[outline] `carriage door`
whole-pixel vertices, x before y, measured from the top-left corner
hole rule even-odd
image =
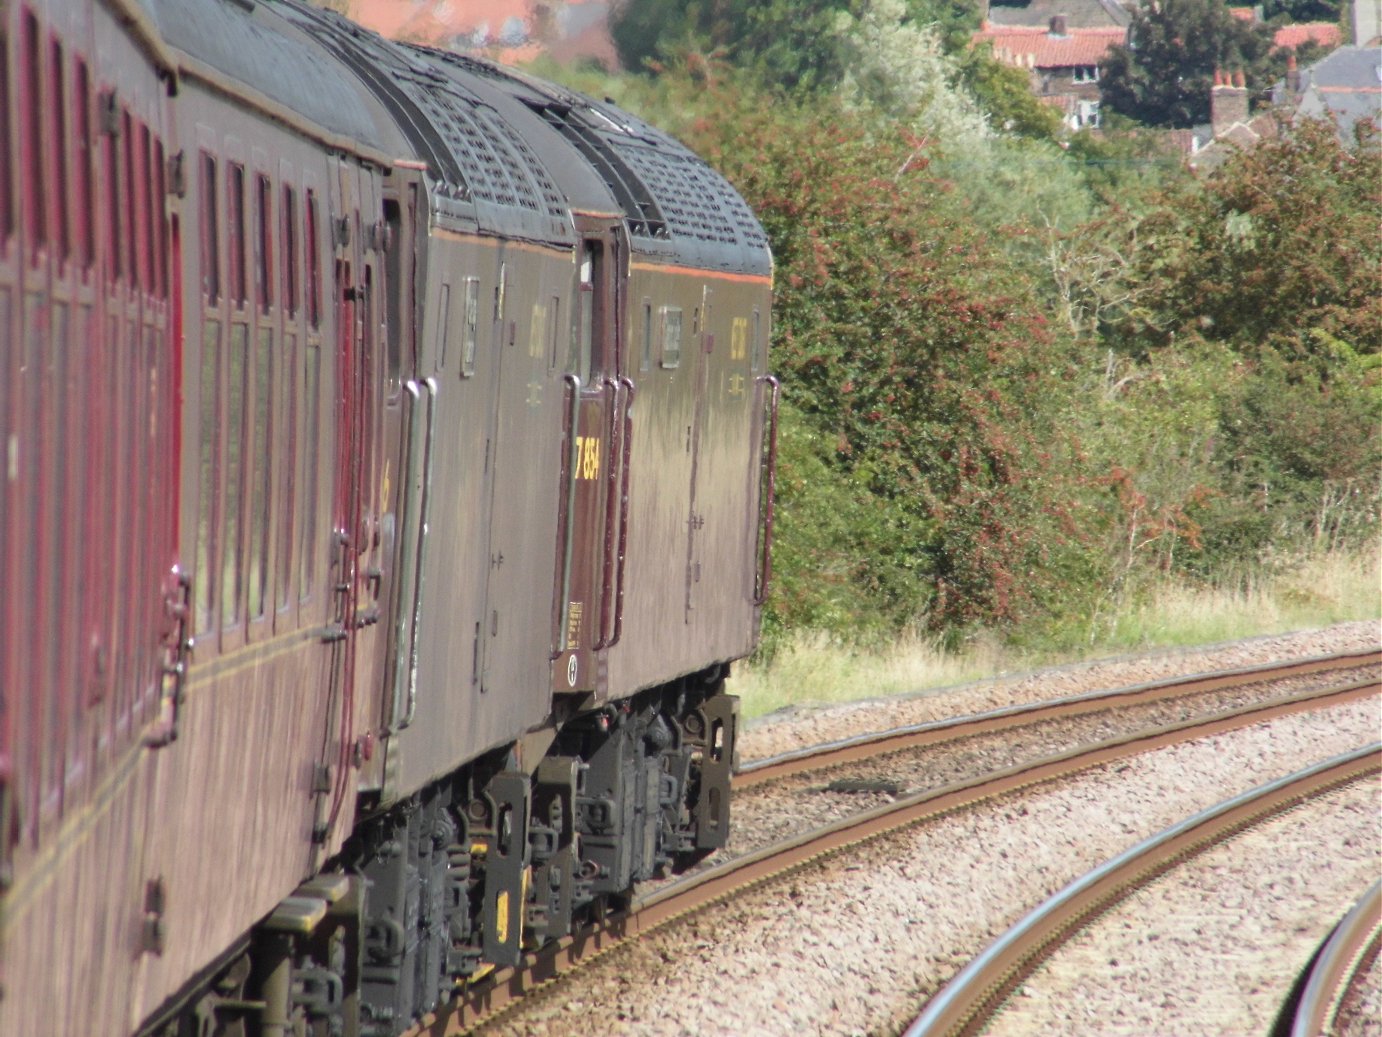
[[[382,517],[396,507],[395,520],[381,522],[381,562],[387,567],[390,556],[396,554],[399,566],[390,581],[390,606],[385,612],[395,620],[389,639],[386,683],[392,683],[392,696],[386,696],[385,724],[393,731],[410,725],[415,711],[418,623],[424,579],[423,560],[429,521],[429,493],[437,381],[423,372],[439,370],[440,359],[434,355],[427,364],[421,357],[416,325],[417,229],[420,181],[408,174],[396,176],[397,196],[385,199],[387,314],[388,335],[385,350],[385,402],[382,415],[384,448],[379,510]]]
[[[577,224],[583,233],[576,278],[570,357],[565,378],[567,386],[557,582],[559,594],[554,610],[553,690],[561,692],[600,690],[604,680],[598,668],[599,653],[619,642],[622,628],[623,568],[628,516],[628,483],[634,385],[625,373],[623,337],[625,249],[621,237],[621,225],[611,220],[587,219]]]
[[[369,462],[370,392],[366,323],[372,319],[370,293],[373,286],[362,279],[369,268],[358,261],[358,214],[353,206],[332,209],[331,228],[334,250],[334,311],[336,342],[335,483],[332,499],[332,528],[328,623],[324,637],[331,654],[330,733],[313,788],[319,798],[313,840],[325,843],[341,812],[348,762],[344,751],[352,739],[356,639],[361,623],[360,592],[369,539],[365,500],[367,466]]]

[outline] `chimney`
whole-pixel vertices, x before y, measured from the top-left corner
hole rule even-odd
[[[1294,102],[1301,94],[1301,76],[1295,54],[1293,52],[1288,55],[1285,78],[1285,85],[1290,101]]]
[[[1215,83],[1211,91],[1211,128],[1216,139],[1236,123],[1244,123],[1248,122],[1249,97],[1245,82],[1245,78],[1241,70],[1234,74],[1222,73],[1216,70]]]
[[[1058,14],[1050,17],[1049,28],[1049,35],[1053,37],[1065,37],[1067,34],[1067,16],[1064,14]]]

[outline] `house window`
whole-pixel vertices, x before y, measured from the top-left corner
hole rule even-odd
[[[1099,79],[1099,69],[1097,65],[1095,66],[1082,66],[1073,68],[1072,80],[1076,83],[1096,83]]]

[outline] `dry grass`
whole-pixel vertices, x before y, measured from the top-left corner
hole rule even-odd
[[[744,717],[762,715],[787,706],[850,701],[963,683],[1045,666],[1157,648],[1210,644],[1286,631],[1316,628],[1339,622],[1382,618],[1382,556],[1376,548],[1367,552],[1337,553],[1303,560],[1275,576],[1257,578],[1232,588],[1206,589],[1168,581],[1147,593],[1142,600],[1111,616],[1090,620],[1088,645],[1083,652],[1016,652],[990,640],[977,640],[960,653],[944,652],[925,638],[903,637],[885,650],[860,652],[814,636],[805,636],[766,666],[739,665],[729,689],[740,697]]]

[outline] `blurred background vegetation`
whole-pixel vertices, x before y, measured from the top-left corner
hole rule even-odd
[[[1322,599],[1315,617],[1378,616],[1376,559],[1382,444],[1381,192],[1376,137],[1342,142],[1331,125],[1306,122],[1198,177],[1147,128],[1125,119],[1099,135],[1065,135],[1055,114],[1028,93],[1024,74],[967,47],[979,14],[967,0],[632,0],[615,10],[611,29],[628,73],[613,75],[596,66],[538,69],[672,131],[732,181],[765,223],[776,259],[773,365],[784,384],[774,585],[760,663],[809,644],[866,652],[904,640],[947,648],[983,643],[1044,655],[1175,639],[1163,618],[1129,626],[1155,602],[1208,600],[1211,615],[1231,611],[1216,594],[1232,595],[1264,627],[1310,620],[1261,598],[1265,587],[1306,599],[1322,564],[1358,573],[1348,606]]]

